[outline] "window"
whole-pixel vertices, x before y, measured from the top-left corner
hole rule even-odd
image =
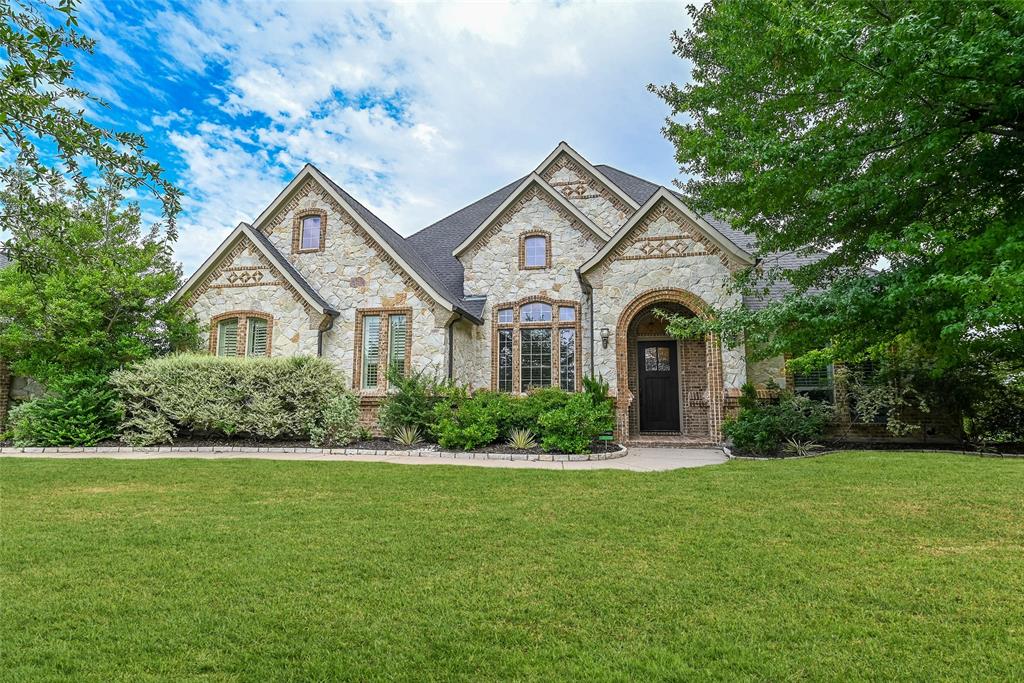
[[[377,388],[379,377],[380,345],[380,316],[370,315],[363,317],[362,337],[362,389]]]
[[[305,209],[296,213],[293,220],[292,251],[297,253],[319,251],[323,251],[326,232],[327,215],[325,211],[314,209]]]
[[[217,355],[222,356],[234,356],[238,355],[238,318],[229,318],[220,321],[217,325]]]
[[[231,312],[214,318],[210,338],[210,351],[220,356],[270,356],[272,319],[269,315],[246,315],[247,312]]]
[[[509,329],[500,329],[498,332],[498,372],[497,385],[498,391],[505,392],[511,392],[513,389],[513,330]]]
[[[551,330],[547,328],[528,328],[521,330],[521,391],[526,392],[531,389],[551,386]]]
[[[320,234],[321,216],[307,216],[302,219],[302,225],[301,248],[304,250],[312,250],[319,249],[320,243]]]
[[[551,252],[549,235],[545,233],[527,233],[520,236],[520,269],[540,269],[549,268]]]
[[[576,333],[575,329],[567,329],[559,330],[559,385],[561,389],[571,392],[575,390],[575,363]]]
[[[247,318],[248,335],[246,355],[251,356],[264,356],[268,355],[268,325],[266,320],[261,318]]]
[[[408,338],[408,319],[406,315],[402,314],[389,315],[389,349],[388,362],[389,368],[395,368],[399,374],[405,375],[405,363],[406,349]]]
[[[793,377],[794,381],[794,393],[806,396],[814,400],[829,403],[834,403],[833,365],[829,365],[823,368],[811,371],[807,373],[795,373]]]
[[[389,370],[394,367],[398,373],[404,374],[408,370],[411,341],[411,326],[412,314],[410,309],[368,309],[357,312],[356,333],[357,341],[353,372],[353,386],[361,390],[382,391],[387,390]]]
[[[520,320],[525,323],[534,322],[547,322],[552,320],[552,307],[548,304],[535,302],[523,305],[520,310]]]
[[[577,303],[569,301],[545,301],[527,300],[520,303],[502,304],[494,308],[494,335],[492,389],[503,392],[525,392],[542,387],[560,387],[567,391],[576,391],[579,385],[578,366],[580,336]]]

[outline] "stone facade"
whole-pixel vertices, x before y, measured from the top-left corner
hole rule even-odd
[[[407,367],[449,377],[474,389],[497,388],[497,330],[514,330],[515,390],[519,390],[520,330],[531,326],[551,328],[554,356],[563,330],[574,330],[575,387],[592,372],[608,381],[619,408],[618,432],[624,438],[636,433],[636,340],[656,333],[638,328],[639,315],[661,304],[699,315],[713,315],[715,310],[743,304],[728,285],[737,265],[735,252],[721,248],[721,237],[696,224],[673,198],[649,202],[641,216],[636,209],[647,200],[633,197],[562,145],[531,177],[502,201],[500,214],[490,205],[459,239],[466,240],[446,264],[447,254],[426,253],[435,243],[419,246],[416,270],[403,258],[392,237],[387,247],[354,200],[304,170],[252,227],[328,306],[318,311],[283,272],[250,241],[242,240],[190,281],[185,296],[200,319],[207,324],[237,312],[265,313],[272,324],[270,355],[322,354],[348,375],[361,395],[364,421],[372,426],[377,406],[387,390],[385,382],[371,390],[361,390],[358,382],[362,315],[370,311],[402,311],[410,317]],[[742,349],[723,347],[716,338],[683,341],[677,344],[682,437],[718,439],[727,401],[751,375],[757,382],[779,370],[768,362],[748,367]],[[526,267],[523,250],[525,236],[545,236],[547,261],[544,267]],[[554,320],[544,324],[519,319],[519,307],[528,301],[551,304]],[[317,248],[300,248],[302,218],[318,215],[322,231]],[[461,271],[458,292],[440,291],[423,278],[456,267]],[[608,235],[615,245],[598,263],[582,267],[605,249]],[[497,311],[508,307],[516,312],[499,323]],[[552,359],[552,382],[558,386],[558,357]],[[559,306],[573,319],[558,320]]]
[[[0,358],[0,434],[6,429],[6,419],[10,404],[10,396],[11,382],[12,378],[7,364]]]

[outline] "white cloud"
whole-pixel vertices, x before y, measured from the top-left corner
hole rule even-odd
[[[607,162],[664,183],[676,176],[671,147],[659,134],[667,108],[645,89],[648,83],[685,79],[685,64],[670,53],[669,32],[686,26],[682,5],[650,3],[575,3],[551,5],[497,3],[368,5],[320,3],[230,4],[204,0],[189,10],[163,9],[154,15],[148,29],[159,31],[168,69],[201,74],[210,80],[208,89],[189,102],[172,102],[151,117],[152,124],[172,127],[168,139],[181,158],[180,182],[188,194],[178,253],[190,271],[238,221],[254,219],[307,160],[319,167],[401,233],[408,234],[529,172],[563,138],[596,163]],[[386,104],[394,97],[401,103],[397,121]],[[175,112],[186,104],[196,111],[180,118]],[[204,111],[194,105],[203,100],[217,109]]]

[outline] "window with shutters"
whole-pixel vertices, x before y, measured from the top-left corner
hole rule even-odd
[[[387,390],[389,372],[393,370],[404,375],[410,368],[412,309],[382,309],[366,309],[357,311],[356,328],[356,350],[353,377],[353,387],[368,392],[382,392]]]
[[[217,325],[217,355],[222,356],[234,356],[238,355],[238,318],[228,318],[220,321]]]
[[[833,367],[831,364],[825,367],[804,373],[794,373],[794,393],[806,396],[814,400],[833,404],[834,398]]]
[[[273,320],[271,315],[256,311],[230,311],[214,317],[211,323],[210,352],[222,356],[271,356]]]
[[[540,387],[559,387],[567,391],[576,391],[580,383],[579,369],[580,341],[579,304],[572,301],[555,301],[542,296],[534,296],[515,302],[500,304],[493,309],[493,351],[492,388],[498,391],[524,393]]]

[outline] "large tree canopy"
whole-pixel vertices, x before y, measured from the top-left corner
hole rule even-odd
[[[95,43],[77,30],[76,0],[0,0],[0,156],[14,162],[0,172],[4,181],[12,173],[22,174],[26,168],[41,183],[44,176],[67,176],[78,184],[79,192],[88,191],[90,175],[115,174],[125,186],[143,188],[152,192],[162,203],[171,237],[174,238],[174,218],[180,207],[179,191],[163,178],[161,166],[145,157],[146,144],[140,135],[101,128],[85,118],[85,104],[103,108],[106,104],[74,84],[75,60],[92,52]]]
[[[939,368],[957,366],[978,352],[1020,365],[1024,350],[1024,11],[1016,1],[881,0],[823,1],[725,0],[690,9],[694,28],[673,38],[676,54],[692,63],[692,82],[653,88],[673,109],[666,133],[675,146],[682,170],[693,178],[683,186],[689,202],[698,209],[720,215],[758,238],[761,252],[816,252],[824,256],[791,273],[749,273],[742,283],[749,288],[764,277],[789,279],[798,295],[760,312],[724,311],[712,325],[727,335],[743,333],[759,355],[824,349],[848,360],[892,343],[912,344],[936,358]],[[693,333],[702,323],[677,320],[676,331]]]

